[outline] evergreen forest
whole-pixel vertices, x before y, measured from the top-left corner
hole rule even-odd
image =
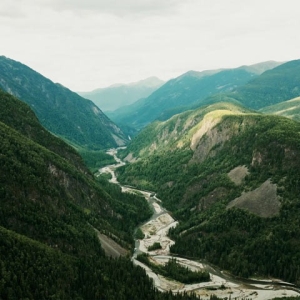
[[[175,295],[158,292],[144,270],[132,264],[130,257],[133,246],[133,232],[137,225],[148,218],[152,213],[144,199],[138,195],[122,193],[118,186],[110,184],[102,178],[96,180],[76,151],[64,142],[51,134],[41,126],[29,106],[8,94],[0,90],[0,134],[1,138],[0,151],[0,197],[1,201],[0,220],[0,299],[162,299],[198,299],[193,294]],[[128,251],[128,255],[114,259],[106,257],[94,229],[113,238]]]
[[[165,83],[148,96],[110,113],[115,124],[93,102],[46,78],[19,62],[0,56],[0,299],[54,299],[99,300],[130,299],[142,300],[201,299],[193,292],[176,293],[159,291],[144,269],[133,263],[132,255],[136,250],[135,239],[143,239],[145,235],[139,226],[151,218],[154,213],[141,193],[123,193],[120,185],[109,183],[110,173],[99,175],[98,168],[117,163],[106,151],[119,146],[118,155],[126,164],[115,171],[119,182],[151,193],[161,199],[161,204],[179,224],[169,230],[168,235],[175,243],[170,247],[171,257],[180,256],[208,264],[239,278],[267,278],[285,281],[300,288],[300,126],[298,112],[300,89],[300,59],[283,63],[269,62],[232,69],[224,69],[199,72],[191,71]],[[153,270],[157,275],[185,284],[210,281],[209,271],[195,272],[179,264],[174,257],[164,265],[154,264],[148,255],[138,253],[137,259]],[[101,245],[101,235],[117,244],[124,252],[116,258],[111,257]],[[161,243],[155,242],[148,247],[148,251],[158,251],[163,248]],[[210,299],[219,299],[212,293]],[[300,299],[285,297],[281,299]]]

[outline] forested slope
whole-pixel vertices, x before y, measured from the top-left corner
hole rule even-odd
[[[244,106],[255,109],[259,109],[298,97],[300,94],[300,60],[293,60],[267,71],[250,81],[246,84],[237,88],[231,95],[234,98],[240,101]]]
[[[123,145],[127,143],[127,138],[118,126],[111,121],[93,102],[82,97],[59,84],[55,84],[50,80],[21,63],[0,55],[0,88],[15,96],[19,99],[27,103],[35,113],[42,125],[54,134],[64,138],[74,145],[96,150],[119,146]]]
[[[260,275],[277,277],[300,284],[299,266],[300,262],[300,238],[298,231],[300,220],[298,212],[300,205],[299,199],[300,185],[300,124],[286,118],[275,116],[267,116],[253,113],[232,104],[217,104],[175,116],[168,121],[152,124],[133,140],[124,156],[140,159],[119,169],[119,179],[124,183],[134,185],[158,192],[158,196],[163,200],[163,205],[170,210],[179,221],[179,225],[169,233],[177,243],[170,248],[172,252],[191,257],[207,260],[240,276]],[[147,136],[146,142],[143,141],[143,136]]]
[[[300,97],[296,97],[296,98],[282,102],[269,106],[265,107],[260,110],[260,112],[267,114],[271,114],[283,116],[290,118],[297,121],[300,121]]]
[[[81,159],[72,148],[52,135],[40,125],[32,112],[27,105],[6,93],[0,92],[1,107],[5,107],[5,113],[0,114],[0,231],[0,299],[142,299],[195,299],[194,296],[173,296],[156,292],[152,282],[141,268],[134,266],[128,257],[113,260],[105,256],[95,232],[94,228],[109,236],[130,251],[133,246],[133,233],[136,225],[150,217],[151,212],[145,200],[137,195],[123,194],[118,186],[112,185],[102,179],[96,181],[84,165]]]
[[[87,174],[87,170],[83,164],[82,159],[74,149],[74,148],[68,145],[60,139],[59,139],[52,134],[46,129],[42,127],[36,116],[28,105],[0,89],[0,121],[4,123],[8,126],[14,129],[35,142],[61,156],[68,160],[74,164],[80,169]]]

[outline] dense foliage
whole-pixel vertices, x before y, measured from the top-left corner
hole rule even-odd
[[[162,249],[162,247],[160,243],[158,242],[154,242],[153,244],[148,247],[148,251],[152,251],[160,249]]]
[[[132,184],[158,192],[158,196],[179,221],[179,225],[169,233],[176,242],[171,248],[171,252],[185,256],[205,259],[240,276],[260,275],[277,277],[300,284],[300,238],[298,229],[300,225],[299,211],[300,175],[300,124],[285,118],[252,114],[246,115],[223,115],[222,121],[213,128],[209,134],[222,136],[226,135],[226,139],[220,139],[221,143],[211,144],[208,153],[202,145],[207,145],[208,135],[204,135],[194,151],[175,148],[166,143],[165,151],[156,151],[140,160],[119,169],[119,180],[127,184]],[[268,180],[277,185],[277,194],[280,198],[280,212],[272,217],[264,218],[249,211],[235,208],[227,209],[228,203],[245,192],[252,191]],[[234,183],[228,176],[228,172],[238,166],[246,166],[249,172],[240,185]],[[207,153],[205,158],[201,157],[202,152]],[[161,134],[157,131],[156,136]]]
[[[283,64],[271,70],[265,72],[258,77],[253,79],[243,86],[237,88],[235,92],[231,94],[235,99],[240,101],[245,106],[251,108],[258,109],[292,99],[299,96],[300,92],[300,60],[294,60]]]
[[[145,200],[139,195],[123,194],[118,186],[110,184],[102,178],[96,181],[73,149],[49,133],[37,123],[36,119],[28,107],[7,94],[0,94],[0,101],[7,100],[7,109],[1,114],[0,129],[0,200],[0,299],[137,299],[198,299],[193,295],[175,295],[158,292],[144,270],[133,265],[128,257],[113,260],[105,256],[95,231],[95,229],[109,236],[129,250],[133,247],[133,233],[138,224],[147,219],[152,213]],[[15,114],[9,108],[10,101],[16,104]],[[53,150],[47,148],[47,144],[54,146]],[[56,148],[57,144],[61,149]]]
[[[99,168],[103,167],[104,166],[116,163],[113,157],[103,151],[93,151],[85,149],[78,149],[78,151],[83,159],[85,163],[93,173],[97,172]]]
[[[143,239],[145,236],[143,232],[140,228],[137,228],[137,229],[134,236],[136,240],[137,239]]]
[[[18,299],[89,299],[113,300],[118,299],[133,299],[166,300],[168,299],[189,300],[199,299],[195,295],[162,293],[156,290],[152,282],[145,274],[144,270],[139,267],[133,266],[129,259],[122,258],[115,260],[104,257],[99,245],[95,245],[99,251],[97,255],[91,257],[87,255],[78,257],[67,255],[59,251],[0,227],[0,273],[1,277],[0,284],[0,298],[9,300]]]
[[[168,261],[165,265],[159,265],[155,264],[150,261],[148,256],[145,253],[137,255],[137,259],[151,268],[154,272],[170,278],[183,283],[190,284],[195,283],[206,282],[210,281],[210,274],[206,271],[191,271],[188,267],[184,267],[179,264],[177,260],[173,258]]]
[[[22,102],[16,98],[5,92],[0,89],[0,121],[4,123],[8,126],[16,130],[25,136],[29,138],[40,145],[50,150],[66,159],[76,166],[79,169],[86,173],[87,171],[86,167],[83,164],[82,158],[78,154],[75,149],[56,137],[43,127],[42,127],[40,123],[31,109],[26,103]]]

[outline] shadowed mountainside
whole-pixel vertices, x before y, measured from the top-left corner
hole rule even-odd
[[[170,299],[170,295],[160,293],[155,290],[153,284],[141,268],[133,266],[129,258],[109,259],[104,254],[94,228],[106,235],[127,249],[132,249],[134,228],[150,216],[151,212],[145,200],[140,196],[122,193],[120,188],[100,178],[97,182],[87,169],[74,149],[50,133],[42,127],[28,105],[0,90],[0,134],[1,139],[0,150],[0,237],[0,266],[1,280],[0,299],[7,299],[121,299]],[[183,299],[183,295],[173,296],[173,299]]]
[[[84,99],[77,94],[59,84],[56,84],[28,67],[11,59],[1,56],[0,59],[0,88],[15,96],[30,105],[40,121],[48,130],[75,145],[92,149],[105,149],[126,144],[127,139],[119,127],[112,122],[92,101]]]

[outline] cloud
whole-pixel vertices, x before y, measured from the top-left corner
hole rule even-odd
[[[237,66],[273,59],[281,61],[297,58],[299,54],[300,42],[298,30],[300,23],[298,16],[298,0],[243,0],[183,0],[26,0],[0,0],[1,54],[23,62],[52,80],[75,90],[89,90],[119,82],[133,82],[154,75],[166,79],[177,76],[191,69],[198,70]]]
[[[129,16],[146,15],[159,15],[168,12],[174,12],[182,1],[178,0],[121,0],[123,1],[115,0],[84,0],[86,1],[78,0],[46,0],[47,5],[51,7],[56,10],[68,10],[72,11],[76,13],[81,12],[106,13],[114,15],[121,17]]]
[[[10,18],[14,19],[17,18],[21,18],[25,16],[21,9],[17,6],[13,4],[11,0],[2,0],[0,3],[0,18]]]

